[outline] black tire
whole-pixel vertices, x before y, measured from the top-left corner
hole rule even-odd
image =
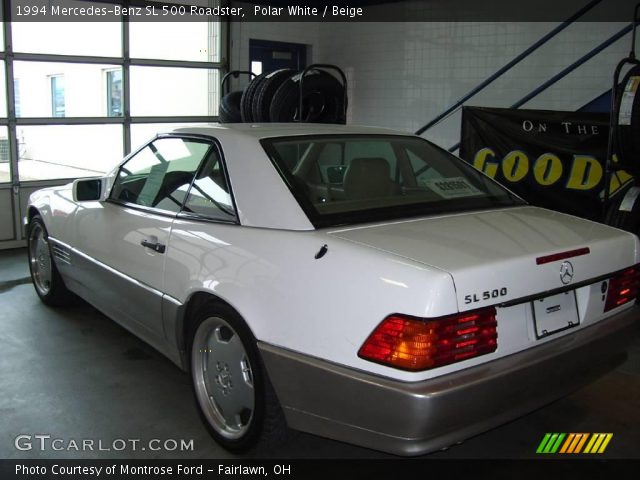
[[[30,221],[27,229],[28,255],[31,278],[36,292],[43,303],[50,306],[63,306],[75,303],[77,297],[67,289],[61,276],[55,264],[53,253],[49,241],[48,233],[45,225],[40,215],[34,215]]]
[[[616,124],[616,133],[615,137],[616,145],[614,150],[617,154],[619,160],[617,167],[625,170],[634,175],[640,174],[640,88],[637,84],[640,76],[640,65],[636,65],[629,70],[616,90],[616,102],[614,114],[614,120]],[[622,118],[626,118],[625,124],[620,125],[621,117],[621,104],[625,104],[624,111],[631,116],[622,114]],[[629,90],[625,95],[625,90]]]
[[[243,92],[241,91],[234,91],[222,97],[220,104],[219,119],[221,123],[237,123],[242,121],[240,106],[241,99]]]
[[[268,73],[263,73],[252,79],[244,91],[241,100],[240,106],[242,121],[245,122],[253,122],[253,115],[252,108],[254,100],[254,96],[255,92],[265,78]]]
[[[253,335],[241,317],[227,305],[209,301],[201,306],[195,313],[189,337],[190,343],[189,347],[191,367],[192,385],[199,414],[211,436],[224,448],[233,452],[243,452],[259,444],[270,447],[279,445],[288,438],[289,432],[280,404],[268,378]],[[226,417],[234,416],[230,423]],[[248,400],[252,393],[253,403]]]
[[[341,83],[329,73],[319,70],[312,70],[306,74],[303,83],[303,106],[302,121],[313,123],[345,123],[345,112],[344,89]],[[284,81],[273,97],[270,110],[270,121],[275,122],[290,122],[298,120],[298,115],[300,91],[299,87],[300,75],[296,74]]]
[[[266,75],[264,79],[257,87],[254,93],[252,108],[252,117],[254,122],[270,122],[270,109],[273,96],[284,81],[296,72],[291,69],[280,69]]]
[[[604,223],[617,228],[634,233],[636,235],[640,234],[640,199],[636,200],[631,211],[621,211],[620,206],[631,189],[635,187],[634,182],[629,182],[629,184],[621,189],[612,199],[607,211]]]

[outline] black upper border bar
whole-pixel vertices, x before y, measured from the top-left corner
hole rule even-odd
[[[11,21],[47,22],[76,21],[120,21],[124,16],[130,21],[172,22],[225,20],[235,22],[562,22],[595,0],[386,0],[256,0],[260,5],[243,0],[221,0],[220,7],[206,7],[211,3],[200,0],[170,0],[166,1],[132,0],[4,0],[10,2]],[[639,0],[596,0],[596,5],[578,21],[597,22],[632,22],[634,8]],[[35,12],[33,7],[41,7]]]

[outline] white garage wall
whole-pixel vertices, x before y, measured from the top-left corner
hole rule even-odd
[[[412,132],[421,127],[557,26],[559,22],[478,22],[294,23],[255,22],[231,25],[232,53],[231,62],[232,68],[248,69],[249,38],[309,44],[313,53],[308,62],[335,63],[346,71],[349,82],[349,123],[385,126]],[[479,106],[508,107],[623,28],[625,23],[576,22],[466,104]],[[629,34],[522,107],[541,109],[576,110],[597,97],[610,88],[613,70],[618,61],[628,53],[631,38]],[[460,111],[424,135],[444,147],[448,147],[460,141]],[[413,1],[395,4],[413,10],[427,7],[426,2]],[[610,8],[612,0],[604,0],[591,14]]]
[[[558,23],[501,23],[447,22],[443,23],[378,23],[336,24],[329,30],[321,29],[318,61],[338,64],[349,74],[350,122],[386,126],[413,132],[443,111],[555,27]],[[470,101],[469,105],[508,107],[520,99],[624,27],[618,23],[577,23],[572,25]],[[629,40],[625,37],[523,107],[530,108],[564,110],[576,110],[603,93],[610,87],[612,73],[616,63],[628,52]],[[446,148],[459,140],[460,116],[459,112],[425,135]]]

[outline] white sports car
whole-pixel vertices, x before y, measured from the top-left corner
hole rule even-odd
[[[237,124],[181,128],[160,135],[130,155],[107,177],[77,180],[71,185],[40,190],[31,196],[26,221],[31,272],[37,294],[47,304],[58,306],[77,294],[191,373],[198,408],[212,436],[229,450],[243,451],[261,440],[278,442],[290,428],[402,455],[417,455],[439,449],[533,410],[596,378],[625,357],[625,342],[637,324],[636,299],[640,291],[640,244],[635,235],[571,216],[531,206],[457,158],[419,137],[385,129],[326,125]]]

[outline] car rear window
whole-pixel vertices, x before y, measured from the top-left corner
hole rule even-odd
[[[411,136],[348,135],[282,137],[262,140],[262,144],[295,197],[316,227],[332,226],[431,214],[449,213],[469,210],[521,205],[523,201],[491,179],[456,157],[423,139]]]

